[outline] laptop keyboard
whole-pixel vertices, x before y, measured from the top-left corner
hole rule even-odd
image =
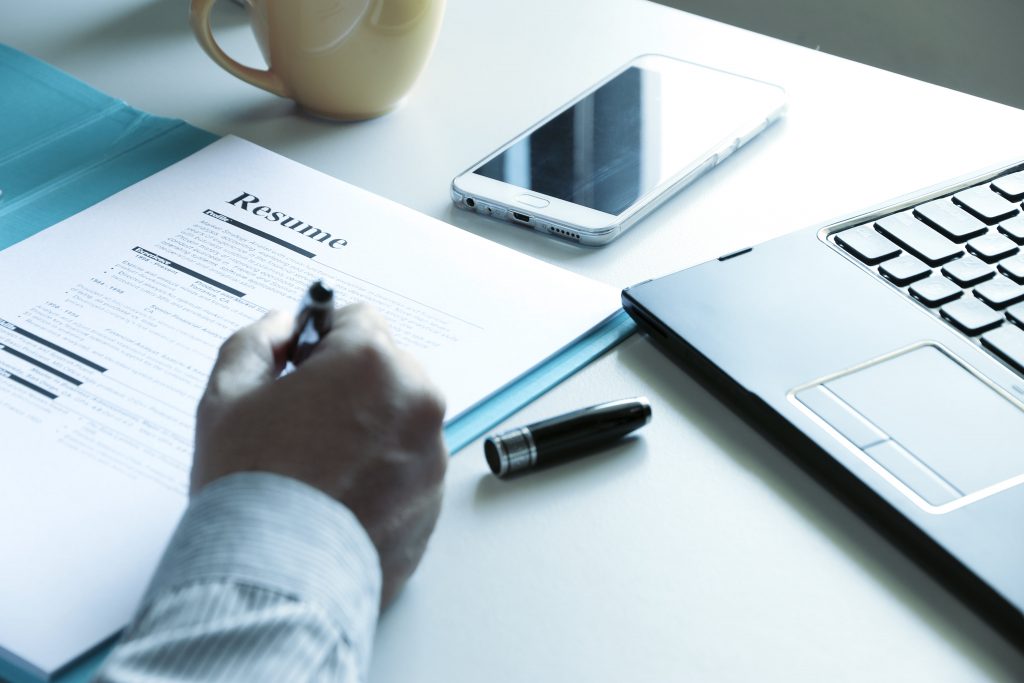
[[[884,217],[872,222],[836,232],[829,238],[906,295],[934,312],[942,319],[1024,375],[1024,208],[1024,171],[1016,171],[992,180]]]

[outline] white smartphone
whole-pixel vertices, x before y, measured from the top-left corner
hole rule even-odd
[[[785,108],[785,92],[779,86],[661,55],[640,56],[456,177],[451,186],[452,199],[459,207],[528,227],[579,244],[595,246],[608,243],[677,191],[715,166],[781,116]]]

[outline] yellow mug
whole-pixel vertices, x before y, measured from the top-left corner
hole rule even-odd
[[[245,0],[256,40],[270,68],[262,70],[245,66],[228,56],[214,40],[210,24],[210,12],[216,0],[190,0],[190,24],[201,46],[214,61],[228,72],[246,82],[283,97],[291,98],[306,110],[324,117],[341,120],[361,120],[381,115],[396,107],[412,87],[426,64],[437,38],[446,0]]]

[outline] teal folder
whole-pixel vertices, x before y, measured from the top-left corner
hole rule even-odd
[[[82,210],[208,145],[218,137],[182,121],[149,115],[111,97],[46,64],[6,46],[0,44],[0,250],[10,246]],[[451,454],[460,450],[497,424],[632,334],[636,328],[629,317],[621,310],[574,343],[445,426],[445,439]],[[109,642],[80,658],[52,679],[61,683],[83,683],[91,678],[109,650]],[[23,683],[43,681],[28,663],[20,664],[0,658],[0,680]]]

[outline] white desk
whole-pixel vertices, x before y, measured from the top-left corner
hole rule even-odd
[[[1024,113],[636,0],[451,0],[439,45],[423,78],[404,107],[379,120],[353,125],[330,124],[298,114],[291,104],[243,84],[219,70],[195,45],[186,25],[185,0],[20,3],[0,20],[0,41],[27,51],[146,111],[181,118],[218,133],[235,133],[314,167],[491,239],[620,287],[1015,156],[1024,157]],[[508,483],[490,478],[477,443],[453,459],[442,520],[419,573],[380,623],[372,681],[627,681],[1020,680],[1024,659],[997,634],[643,340],[634,338],[508,421],[517,424],[601,400],[646,393],[654,405],[654,419],[639,439],[605,455]],[[788,118],[608,248],[587,251],[451,208],[447,184],[459,171],[610,70],[642,52],[663,52],[782,84],[791,95]],[[222,41],[240,58],[259,59],[240,12],[225,0],[219,10]]]

